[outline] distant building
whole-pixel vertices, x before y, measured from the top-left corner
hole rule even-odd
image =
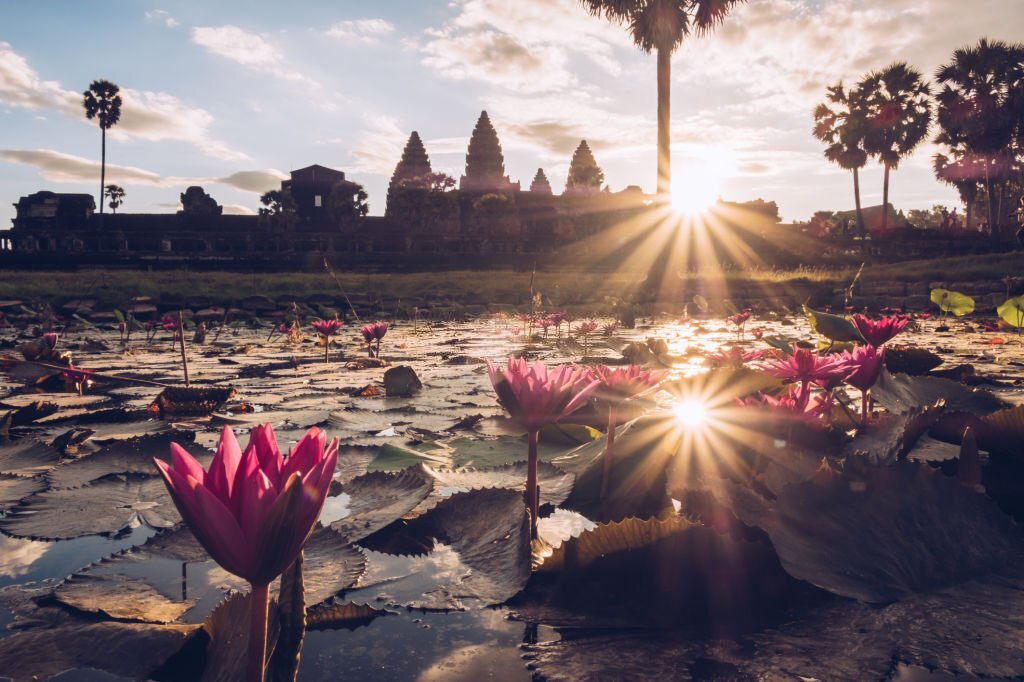
[[[486,111],[482,111],[471,136],[467,152],[465,173],[460,180],[459,190],[485,193],[518,192],[521,184],[511,182],[505,172],[503,154],[499,139]]]
[[[299,217],[319,223],[330,223],[330,200],[332,193],[345,190],[350,197],[356,190],[358,184],[347,181],[344,172],[315,164],[290,172],[290,179],[282,181],[281,190],[289,192],[296,204],[296,210]]]

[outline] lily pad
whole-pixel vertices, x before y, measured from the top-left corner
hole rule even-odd
[[[944,400],[948,413],[961,412],[981,416],[1003,408],[1007,406],[1005,402],[990,392],[984,390],[966,387],[962,384],[947,379],[932,377],[913,377],[900,374],[894,375],[884,371],[871,391],[872,397],[890,412],[907,413],[923,405],[932,405],[940,400]]]
[[[25,438],[8,445],[0,445],[0,473],[17,476],[33,477],[48,471],[60,463],[60,454],[54,449],[33,439]]]
[[[975,302],[973,298],[961,293],[940,288],[930,290],[930,300],[938,306],[943,312],[952,314],[959,317],[972,313],[975,309]]]
[[[792,483],[773,499],[763,496],[753,489],[724,478],[715,479],[710,486],[716,497],[746,524],[759,527],[768,534],[788,574],[834,593],[870,602],[884,603],[919,592],[940,588],[984,574],[999,566],[1019,542],[1012,520],[1000,511],[993,501],[924,464],[904,461],[885,467],[848,465],[843,473]]]
[[[343,484],[342,491],[349,495],[349,515],[329,525],[332,530],[341,534],[350,542],[355,542],[370,535],[402,517],[411,511],[430,494],[433,487],[431,478],[414,467],[396,473],[374,472],[363,475]]]
[[[0,474],[0,512],[5,511],[20,503],[23,499],[47,489],[46,481],[41,477],[29,478]]]
[[[130,476],[113,476],[79,488],[48,490],[29,497],[20,505],[9,511],[7,516],[0,520],[0,530],[13,536],[50,540],[75,538],[93,534],[108,535],[117,533],[140,521],[153,528],[168,528],[180,522],[180,517],[161,479]]]
[[[878,420],[856,436],[846,447],[845,452],[852,456],[863,457],[873,464],[891,464],[905,457],[914,447],[919,438],[927,433],[929,428],[937,421],[944,411],[944,404],[940,400],[937,404],[918,407],[904,414],[888,413],[881,415]]]
[[[52,488],[70,488],[79,487],[113,474],[131,474],[158,477],[158,472],[153,462],[153,456],[167,461],[170,456],[170,443],[178,443],[196,457],[205,468],[214,455],[203,448],[194,445],[195,433],[188,431],[173,431],[166,433],[114,442],[93,453],[54,468],[48,472],[47,477]]]
[[[844,317],[820,311],[815,311],[804,304],[803,309],[812,330],[830,340],[838,342],[855,342],[864,343],[864,338],[850,320]]]
[[[1024,328],[1024,296],[1018,296],[1007,300],[997,307],[997,315],[1008,324],[1018,329]]]
[[[435,479],[434,489],[442,488],[463,489],[503,488],[523,491],[527,474],[527,462],[518,462],[513,464],[481,469],[470,468],[450,469],[435,469],[424,465],[424,470]],[[541,504],[557,506],[562,503],[571,491],[575,478],[573,474],[562,471],[548,462],[538,462],[538,479]]]

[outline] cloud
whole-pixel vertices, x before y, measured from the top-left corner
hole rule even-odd
[[[529,93],[550,92],[578,85],[577,74],[570,63],[573,58],[584,58],[608,75],[620,75],[621,67],[614,54],[613,46],[624,44],[622,33],[606,22],[591,17],[573,0],[522,0],[512,3],[502,0],[464,0],[454,4],[460,12],[444,26],[426,30],[427,40],[420,47],[424,64],[446,77],[460,80],[475,79],[496,87]]]
[[[411,131],[403,129],[396,118],[390,117],[369,118],[364,116],[365,127],[357,136],[350,153],[355,161],[348,166],[352,172],[390,177],[400,158]],[[430,151],[428,146],[428,156]]]
[[[301,73],[289,63],[283,52],[269,42],[262,36],[233,25],[225,25],[216,27],[194,27],[191,33],[193,42],[203,47],[212,53],[230,60],[252,71],[267,74],[279,79],[321,89],[316,81]]]
[[[147,21],[162,23],[168,28],[175,28],[181,24],[165,10],[157,9],[151,11],[147,11],[144,16]]]
[[[30,166],[37,168],[45,179],[54,182],[65,182],[69,183],[84,182],[93,183],[98,181],[100,176],[100,162],[47,149],[24,150],[0,149],[0,160]],[[108,183],[123,184],[140,184],[158,186],[165,186],[175,184],[155,173],[134,167],[106,164],[106,179]]]
[[[282,172],[272,169],[267,170],[247,171],[240,171],[225,177],[216,178],[213,182],[229,186],[243,191],[261,194],[271,190],[280,188],[281,181],[289,177]]]
[[[395,31],[395,26],[386,20],[380,19],[361,19],[359,20],[347,20],[336,23],[325,32],[327,36],[343,40],[360,42],[366,44],[376,44],[381,37],[391,34]]]
[[[123,102],[120,122],[108,131],[113,138],[122,140],[141,139],[151,141],[179,141],[192,145],[208,156],[226,160],[246,160],[248,156],[212,136],[210,130],[214,124],[214,117],[207,111],[187,105],[173,95],[157,92],[136,90],[128,87],[120,89]],[[0,101],[16,107],[32,110],[53,110],[85,122],[81,93],[65,89],[58,82],[42,80],[21,55],[14,51],[10,44],[0,41]]]
[[[161,187],[181,187],[216,184],[227,186],[241,191],[259,194],[280,187],[280,182],[288,176],[275,169],[239,171],[223,177],[193,177],[163,176],[155,172],[135,167],[107,163],[106,169],[106,181],[127,186],[134,184]],[[51,182],[92,184],[98,181],[100,174],[100,163],[94,160],[47,149],[24,150],[0,149],[0,160],[33,167],[39,170],[43,178]]]
[[[228,215],[257,215],[256,211],[246,206],[238,204],[222,204],[223,210],[223,214]]]

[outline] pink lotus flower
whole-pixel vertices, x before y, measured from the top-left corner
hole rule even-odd
[[[870,416],[869,390],[877,382],[884,365],[885,350],[870,346],[859,346],[851,351],[844,352],[843,356],[848,366],[854,369],[853,373],[846,378],[846,382],[861,391],[861,426],[866,426]]]
[[[528,431],[528,472],[526,490],[526,500],[531,512],[531,536],[536,538],[537,517],[539,506],[537,479],[537,449],[539,429],[545,425],[556,422],[579,408],[600,383],[592,378],[589,371],[581,367],[563,365],[550,370],[540,361],[531,366],[526,360],[509,357],[505,370],[500,369],[491,362],[487,362],[489,376],[500,403],[515,421]]]
[[[846,351],[842,355],[848,366],[855,370],[845,379],[846,383],[862,391],[867,391],[877,382],[884,364],[885,350],[870,346],[859,346],[850,351]]]
[[[599,327],[598,323],[592,320],[581,323],[577,328],[576,332],[578,336],[582,334],[584,341],[584,351],[583,356],[586,357],[588,353],[589,343],[589,335],[596,331]]]
[[[752,313],[748,311],[743,311],[745,312],[738,313],[727,318],[730,322],[737,326],[741,326],[745,324],[751,317]]]
[[[171,444],[171,465],[154,457],[155,463],[179,512],[197,540],[216,562],[226,570],[251,582],[252,615],[249,645],[249,679],[262,680],[266,649],[266,628],[269,584],[295,561],[319,517],[337,463],[337,439],[325,447],[326,435],[315,428],[310,429],[284,459],[279,452],[271,425],[253,427],[247,448],[242,452],[232,431],[225,426],[208,472],[189,453],[175,443]]]
[[[332,319],[330,320],[315,320],[310,324],[321,336],[328,337],[333,336],[343,325],[342,321],[337,319]]]
[[[606,433],[606,445],[603,457],[601,488],[602,499],[606,496],[613,466],[614,446],[618,421],[617,408],[623,403],[654,391],[667,374],[664,370],[646,371],[635,365],[631,365],[614,369],[603,365],[598,365],[591,368],[591,376],[599,382],[595,394],[601,401],[607,404],[608,418]]]
[[[310,324],[321,336],[321,340],[324,346],[324,355],[325,363],[329,363],[329,353],[331,342],[331,338],[343,325],[342,321],[337,319],[329,320],[315,320]]]
[[[838,379],[845,379],[852,371],[841,356],[837,355],[829,356],[820,356],[806,349],[797,348],[792,355],[783,359],[769,360],[759,366],[765,372],[788,383],[799,382],[804,388],[810,383],[827,382]]]
[[[385,321],[376,321],[378,322],[369,323],[361,327],[360,331],[367,346],[370,357],[379,357],[380,351],[381,341],[387,333],[389,329],[389,323]],[[371,348],[371,344],[376,340],[376,352]]]
[[[776,398],[764,393],[738,400],[741,406],[766,408],[780,415],[797,418],[808,423],[818,424],[832,412],[833,398],[830,393],[822,393],[814,396],[812,401],[809,391],[804,391],[792,385],[786,394]]]
[[[901,332],[909,322],[909,318],[899,315],[887,316],[875,321],[861,314],[854,314],[852,318],[853,323],[868,344],[878,348]]]
[[[601,327],[601,330],[604,335],[609,336],[615,332],[618,328],[618,323],[613,321],[605,324]]]
[[[68,368],[62,371],[62,375],[66,380],[74,385],[79,395],[83,394],[83,389],[87,387],[95,370],[89,369],[75,368],[70,362]]]
[[[763,338],[765,331],[763,328],[759,327],[751,330],[751,334],[756,340],[760,340]]]
[[[708,355],[707,358],[714,367],[726,366],[740,368],[747,362],[760,359],[768,352],[763,349],[745,352],[737,346],[732,346],[729,350],[716,352]]]

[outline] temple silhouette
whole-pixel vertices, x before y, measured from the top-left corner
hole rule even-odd
[[[93,196],[42,191],[20,198],[11,230],[0,231],[0,254],[6,264],[84,264],[263,263],[269,266],[304,266],[327,254],[356,264],[379,262],[420,261],[416,254],[451,255],[444,262],[504,259],[502,255],[547,253],[627,220],[650,208],[653,198],[634,185],[614,194],[603,183],[603,175],[587,142],[582,140],[573,158],[563,195],[554,195],[544,170],[539,168],[527,191],[507,176],[499,137],[486,111],[482,112],[470,137],[463,176],[458,180],[434,171],[419,133],[412,132],[389,183],[384,216],[366,216],[366,194],[341,171],[316,164],[292,171],[279,189],[265,194],[260,215],[226,215],[214,197],[195,185],[180,194],[181,209],[175,214],[98,213]]]

